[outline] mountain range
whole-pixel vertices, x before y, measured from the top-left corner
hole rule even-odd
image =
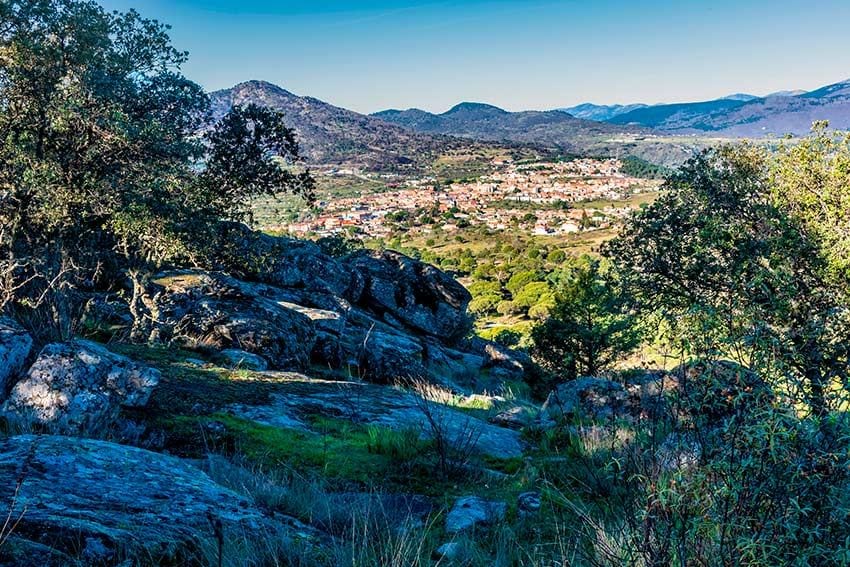
[[[446,137],[421,134],[372,117],[341,108],[311,97],[298,96],[276,85],[263,81],[248,81],[231,88],[210,93],[214,119],[221,118],[232,106],[252,103],[278,110],[284,113],[286,124],[297,132],[302,157],[310,164],[355,166],[370,169],[393,169],[428,165],[441,153],[460,144],[457,140]]]
[[[441,114],[436,114],[417,109],[380,111],[371,116],[416,132],[503,143],[519,143],[564,153],[615,156],[633,155],[657,164],[670,165],[680,163],[693,153],[697,146],[692,140],[683,139],[673,142],[657,140],[652,130],[639,125],[617,124],[579,118],[560,110],[510,112],[489,104],[464,102]]]
[[[214,117],[220,117],[234,105],[253,103],[274,108],[285,114],[287,124],[295,129],[306,161],[313,164],[354,166],[373,170],[415,168],[427,168],[439,156],[452,149],[503,146],[532,146],[543,150],[598,155],[635,156],[667,166],[679,163],[705,144],[705,138],[756,138],[789,134],[804,135],[816,120],[829,120],[833,128],[850,130],[850,81],[839,82],[813,91],[783,91],[762,97],[739,93],[715,100],[669,104],[596,105],[589,103],[565,109],[510,112],[489,104],[464,102],[439,115],[419,109],[389,110],[366,115],[332,105],[312,97],[299,96],[265,81],[249,81],[211,94]]]
[[[574,116],[598,120],[622,126],[630,125],[667,133],[692,135],[701,134],[731,138],[794,135],[803,135],[809,131],[814,121],[828,120],[831,126],[838,129],[850,129],[850,81],[843,81],[812,91],[781,91],[761,97],[742,93],[707,101],[651,105],[642,104],[620,105],[598,105],[587,103],[561,110]]]
[[[622,126],[578,118],[558,110],[509,112],[488,104],[464,102],[441,114],[434,114],[419,109],[382,111],[371,115],[386,122],[398,125],[417,132],[493,141],[509,141],[557,146],[565,150],[580,151],[587,141],[628,132],[639,134],[643,129],[630,126]]]

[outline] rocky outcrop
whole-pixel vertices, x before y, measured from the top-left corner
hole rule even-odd
[[[662,470],[669,471],[680,471],[694,468],[699,464],[703,454],[702,444],[697,440],[695,436],[687,433],[671,432],[660,444],[655,453],[655,457]]]
[[[313,362],[374,382],[387,383],[419,377],[453,388],[497,388],[499,381],[521,378],[527,362],[492,342],[464,338],[471,328],[467,308],[471,295],[449,275],[436,268],[396,252],[360,251],[339,260],[329,256],[313,243],[253,233],[241,225],[225,225],[231,237],[223,237],[222,266],[246,279],[239,279],[223,273],[195,270],[167,272],[153,277],[141,302],[151,323],[142,335],[155,341],[194,347],[203,346],[223,350],[239,350],[263,357],[271,369],[298,370]],[[487,384],[474,384],[486,374]]]
[[[621,383],[602,378],[592,377],[583,377],[558,385],[549,395],[542,408],[543,415],[549,419],[560,420],[589,419],[599,421],[622,420],[630,421],[647,417],[659,417],[669,410],[668,398],[670,393],[679,388],[679,380],[673,375],[662,373],[649,373]]]
[[[775,402],[777,397],[767,382],[750,370],[733,362],[723,360],[711,362],[697,361],[682,365],[669,372],[651,372],[629,378],[622,383],[595,377],[583,377],[558,385],[549,395],[542,409],[543,415],[552,420],[589,419],[599,421],[621,420],[632,421],[643,418],[664,419],[676,421],[689,428],[712,429],[731,418],[744,418]]]
[[[243,224],[228,223],[222,228],[230,236],[226,239],[236,250],[225,250],[221,255],[231,260],[225,267],[230,271],[247,275],[251,279],[278,287],[301,289],[338,296],[343,296],[352,284],[351,272],[333,258],[322,252],[319,246],[310,241],[272,236],[251,230]]]
[[[466,309],[471,299],[469,292],[451,276],[432,266],[392,251],[377,252],[369,251],[359,251],[345,260],[345,265],[355,275],[355,282],[350,290],[348,297],[353,303],[374,312],[386,322],[394,326],[401,324],[420,333],[450,342],[461,338],[470,330],[470,322]]]
[[[9,517],[18,522],[9,541],[0,550],[0,560],[21,566],[68,565],[117,565],[126,559],[128,566],[143,557],[146,564],[163,565],[215,564],[218,538],[222,537],[225,549],[253,535],[272,538],[286,538],[289,534],[284,526],[267,518],[247,500],[213,482],[200,470],[174,457],[101,441],[64,437],[27,435],[0,440],[0,501],[10,505]]]
[[[163,273],[155,278],[148,293],[152,297],[154,326],[152,336],[154,340],[195,347],[202,346],[223,350],[236,349],[261,356],[276,368],[302,368],[309,362],[316,336],[315,326],[309,317],[298,311],[263,296],[261,289],[222,274],[194,270]]]
[[[766,381],[749,369],[730,361],[705,362],[697,361],[677,367],[670,376],[677,381],[680,392],[680,406],[684,419],[694,422],[699,426],[715,426],[734,416],[744,417],[757,412],[773,403],[776,399],[776,395]]]
[[[449,444],[463,445],[469,443],[473,453],[499,459],[510,459],[522,456],[523,448],[519,432],[491,424],[451,407],[422,399],[414,393],[372,384],[312,379],[299,374],[267,373],[265,378],[275,378],[280,393],[272,395],[271,404],[257,406],[239,405],[231,406],[228,411],[240,417],[266,425],[311,431],[310,416],[321,415],[336,418],[343,418],[359,424],[380,426],[396,430],[420,430],[422,438],[433,438],[435,425]],[[430,412],[431,420],[426,416],[425,409]]]
[[[258,371],[263,371],[268,369],[267,361],[261,356],[236,349],[225,349],[218,354],[226,361],[231,368],[238,369],[242,369]]]
[[[452,388],[476,379],[485,369],[491,382],[522,377],[523,364],[506,349],[482,340],[459,340],[452,335],[461,332],[460,320],[465,318],[465,298],[454,297],[455,309],[448,301],[437,302],[429,334],[404,322],[364,298],[373,292],[361,291],[357,302],[326,293],[238,280],[224,274],[194,270],[161,273],[153,279],[148,291],[153,306],[150,318],[155,322],[150,336],[153,340],[186,346],[204,346],[226,351],[238,350],[265,358],[270,368],[281,370],[299,370],[311,362],[345,371],[372,382],[389,383],[416,378],[428,380]],[[427,275],[422,281],[435,281],[440,289],[450,286],[443,279],[453,282],[446,274],[407,258]],[[425,306],[414,302],[404,307],[396,304],[396,313],[409,319],[425,321]],[[413,295],[411,277],[399,282],[373,277],[371,290],[398,287]],[[253,368],[262,368],[259,360],[251,361]],[[377,265],[369,263],[374,272]]]
[[[14,380],[23,369],[31,351],[33,342],[31,337],[17,323],[6,317],[0,317],[0,396],[5,395]]]
[[[630,417],[634,410],[628,393],[622,384],[601,378],[589,377],[582,377],[575,380],[560,384],[548,397],[543,407],[543,411],[552,419],[562,419],[587,418],[597,420],[605,420],[617,417]]]
[[[160,378],[159,372],[113,353],[92,342],[80,340],[67,343],[49,344],[42,350],[24,378],[15,385],[3,406],[3,413],[12,421],[32,421],[56,431],[77,433],[108,426],[115,420],[122,407],[145,407]]]
[[[507,505],[503,502],[486,500],[476,496],[468,496],[457,500],[446,517],[446,533],[454,534],[470,530],[480,525],[491,525],[504,519],[506,513]]]
[[[499,412],[491,416],[488,421],[501,427],[520,430],[531,425],[538,416],[538,412],[526,406],[514,406]]]
[[[488,341],[478,337],[473,337],[466,342],[466,348],[483,358],[482,369],[487,369],[493,377],[502,380],[520,380],[524,375],[526,368],[530,367],[531,361],[528,356],[510,349],[492,341]]]

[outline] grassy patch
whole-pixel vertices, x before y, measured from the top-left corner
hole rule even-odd
[[[208,436],[207,444],[212,451],[238,456],[245,461],[267,469],[283,469],[318,475],[328,479],[336,479],[367,483],[381,477],[392,464],[391,457],[370,450],[370,436],[365,430],[343,422],[333,423],[325,417],[314,432],[266,425],[227,414],[218,413],[210,416],[179,416],[171,419],[167,425],[178,444],[182,440],[191,445],[199,434]]]
[[[160,370],[163,375],[159,385],[155,390],[146,411],[151,415],[166,416],[206,413],[211,413],[228,405],[238,403],[256,405],[269,403],[271,394],[281,389],[274,381],[262,379],[257,375],[241,370],[230,370],[212,365],[201,367],[186,361],[190,359],[210,360],[215,358],[211,355],[169,347],[116,344],[109,347],[112,351],[146,363]]]

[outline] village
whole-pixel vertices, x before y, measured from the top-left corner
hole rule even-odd
[[[627,201],[635,195],[657,189],[659,183],[623,174],[621,160],[582,158],[561,162],[514,163],[508,160],[493,162],[493,172],[477,179],[457,181],[442,185],[432,178],[418,178],[395,181],[391,190],[316,203],[318,212],[284,227],[290,234],[326,236],[344,233],[376,238],[389,236],[402,224],[408,232],[428,234],[436,230],[452,232],[471,226],[485,226],[494,230],[523,230],[536,235],[566,234],[608,227],[635,208]]]

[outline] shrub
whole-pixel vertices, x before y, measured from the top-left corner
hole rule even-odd
[[[585,257],[566,272],[558,290],[548,319],[533,329],[531,336],[533,344],[532,355],[547,370],[565,379],[572,379],[579,375],[594,375],[607,368],[633,350],[640,344],[642,336],[635,314],[630,311],[626,298],[616,287],[616,276],[598,260]]]
[[[538,274],[533,271],[519,271],[511,276],[505,287],[512,295],[516,295],[524,286],[538,279]]]

